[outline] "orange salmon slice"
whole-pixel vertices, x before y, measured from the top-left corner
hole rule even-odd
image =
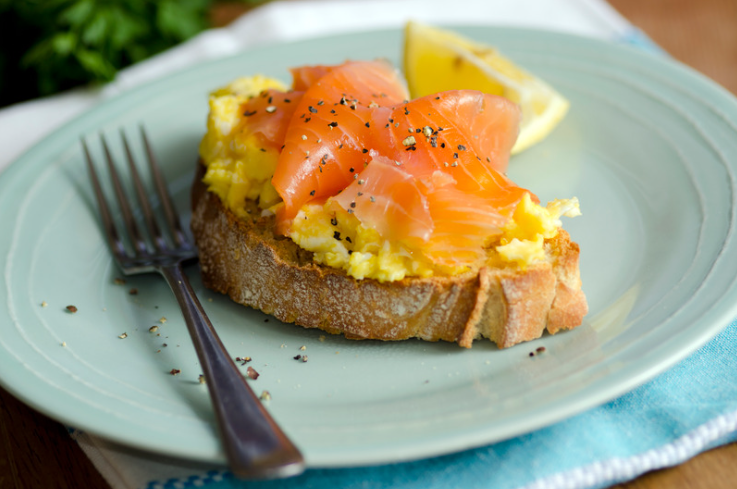
[[[266,142],[281,149],[272,183],[285,203],[279,211],[277,231],[286,235],[294,217],[305,204],[329,202],[356,216],[364,226],[374,229],[385,239],[399,241],[422,248],[429,257],[439,263],[452,265],[478,259],[491,238],[500,234],[514,208],[528,191],[516,185],[504,175],[511,150],[519,132],[520,114],[518,106],[504,98],[471,90],[453,90],[409,101],[405,83],[392,66],[385,61],[357,61],[335,66],[311,66],[292,69],[293,89],[289,92],[267,91],[244,104],[243,110],[253,112],[248,121],[249,128]]]
[[[284,212],[286,218],[293,218],[302,206],[311,200],[329,197],[346,187],[368,162],[367,153],[370,148],[365,144],[371,137],[370,113],[378,108],[399,103],[408,97],[406,89],[395,69],[384,61],[350,62],[330,70],[307,88],[286,131],[285,141],[272,182],[285,203]]]

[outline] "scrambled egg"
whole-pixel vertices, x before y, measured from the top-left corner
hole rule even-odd
[[[581,215],[578,199],[574,197],[570,199],[557,199],[549,202],[545,208],[531,201],[529,194],[525,194],[523,198],[517,206],[512,216],[504,228],[500,243],[495,249],[502,260],[509,262],[515,262],[523,268],[531,264],[546,259],[543,247],[544,239],[555,238],[561,225],[560,216],[573,217]]]
[[[224,204],[239,217],[246,217],[245,199],[257,200],[264,212],[273,211],[282,201],[271,183],[278,156],[278,149],[261,148],[254,136],[241,131],[242,117],[240,107],[248,98],[270,88],[287,89],[280,81],[260,76],[239,79],[212,93],[209,100],[210,112],[207,125],[208,130],[200,145],[200,155],[207,168],[203,181],[208,185],[208,189],[218,195]],[[302,248],[312,252],[315,262],[344,270],[356,279],[373,278],[382,281],[400,280],[406,276],[428,277],[437,274],[454,274],[467,270],[468,266],[456,267],[440,266],[434,263],[421,252],[403,244],[382,239],[376,230],[364,227],[355,216],[338,209],[337,213],[329,204],[322,205],[308,204],[301,209],[290,229],[290,238]],[[560,216],[580,216],[579,204],[576,198],[551,201],[544,207],[534,203],[527,193],[516,208],[497,241],[491,245],[501,260],[523,268],[545,259],[543,241],[556,236],[561,225]]]
[[[426,258],[403,244],[383,239],[376,230],[363,226],[355,216],[339,208],[331,212],[332,206],[328,203],[324,205],[308,204],[302,208],[293,222],[290,232],[290,238],[301,247],[314,253],[313,258],[315,262],[344,270],[356,279],[373,278],[383,281],[397,281],[408,275],[425,277],[433,275],[437,268]]]
[[[243,120],[240,107],[249,97],[255,96],[264,90],[272,88],[286,90],[285,85],[278,80],[261,76],[236,79],[230,84],[215,91],[209,97],[209,115],[207,123],[207,132],[200,145],[200,156],[207,167],[207,171],[203,180],[209,190],[218,195],[226,206],[240,217],[245,217],[244,199],[258,200],[261,207],[266,208],[278,203],[281,199],[271,183],[279,152],[272,148],[263,148],[254,136],[243,132],[240,127]]]
[[[400,242],[386,241],[373,229],[364,227],[355,216],[331,205],[329,201],[323,205],[307,205],[301,209],[290,230],[290,238],[301,247],[314,253],[313,258],[315,262],[344,270],[357,279],[374,278],[380,281],[394,281],[409,276],[427,277],[436,274],[454,275],[470,269],[468,265],[440,265],[432,261],[420,251]],[[522,268],[546,259],[544,249],[544,240],[555,237],[562,224],[559,220],[561,216],[573,217],[581,214],[577,198],[556,200],[543,207],[533,202],[529,194],[525,194],[499,237],[491,245],[502,261],[515,264]]]

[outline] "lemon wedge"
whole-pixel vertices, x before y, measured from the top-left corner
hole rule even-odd
[[[472,89],[505,97],[520,105],[522,120],[518,139],[512,150],[513,154],[520,152],[545,138],[558,124],[568,111],[569,102],[547,83],[517,66],[491,46],[475,42],[449,31],[409,21],[405,28],[403,66],[411,96],[415,98],[447,90],[462,89]]]

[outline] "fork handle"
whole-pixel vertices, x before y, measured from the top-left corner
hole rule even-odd
[[[180,264],[162,267],[160,271],[171,287],[180,305],[201,364],[216,414],[222,440],[231,471],[237,478],[266,478],[285,477],[301,473],[305,469],[302,455],[272,419],[228,354],[195,294]]]

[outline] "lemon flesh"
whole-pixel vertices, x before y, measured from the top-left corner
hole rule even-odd
[[[411,96],[416,98],[447,90],[471,89],[502,96],[518,104],[522,113],[520,133],[512,153],[518,153],[544,139],[558,124],[568,111],[569,102],[545,82],[517,66],[491,46],[478,43],[449,31],[409,21],[405,28],[405,38],[403,58],[404,70]]]

